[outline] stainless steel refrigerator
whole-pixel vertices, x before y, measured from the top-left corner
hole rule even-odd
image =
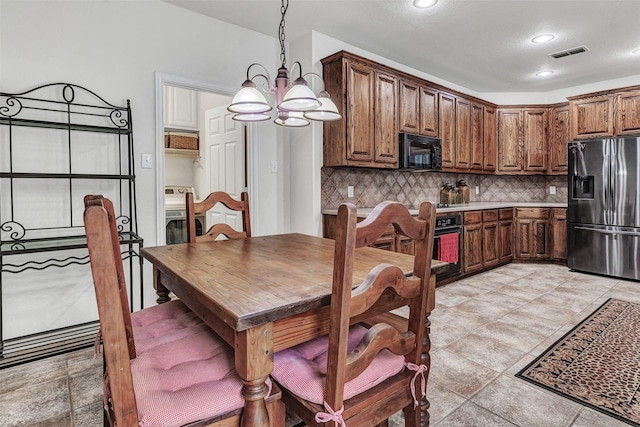
[[[569,142],[568,207],[567,217],[568,227],[567,258],[568,267],[575,270],[636,280],[640,279],[640,137],[623,137],[607,139]]]

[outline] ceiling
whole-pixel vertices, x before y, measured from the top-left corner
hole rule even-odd
[[[478,92],[545,92],[617,78],[640,75],[640,54],[632,55],[632,51],[640,48],[640,0],[441,0],[431,9],[416,9],[410,0],[291,0],[286,15],[285,39],[290,42],[313,30],[418,70]],[[277,38],[280,19],[280,0],[164,0],[169,3]],[[554,60],[548,54],[584,45],[590,50],[584,53]],[[530,39],[542,33],[553,33],[556,37],[546,44],[533,44]],[[536,77],[536,72],[552,69],[555,73],[547,77]]]

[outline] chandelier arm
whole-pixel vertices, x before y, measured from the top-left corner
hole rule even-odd
[[[320,92],[324,92],[325,90],[325,83],[323,77],[318,74],[314,72],[308,72],[301,76],[304,78],[306,78],[306,76],[314,76],[318,78],[321,82],[322,84],[322,88]]]
[[[298,65],[299,71],[299,78],[301,78],[303,77],[302,72],[302,67],[300,62],[299,61],[295,61],[291,67],[291,73],[293,74],[294,67],[297,65]]]
[[[271,92],[275,90],[275,87],[272,82],[268,69],[259,63],[253,63],[248,67],[247,72],[247,79],[252,81],[257,77],[262,77],[267,81],[263,86],[264,92]],[[259,66],[264,72],[264,74],[260,73],[256,73],[250,79],[250,69],[254,66]]]

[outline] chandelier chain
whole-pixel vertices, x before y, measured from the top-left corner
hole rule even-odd
[[[280,57],[282,65],[282,67],[286,67],[285,43],[285,31],[284,33],[285,25],[285,15],[289,5],[289,0],[281,0],[281,19],[279,27],[279,37],[281,49]]]

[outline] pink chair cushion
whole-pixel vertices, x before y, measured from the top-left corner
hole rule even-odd
[[[183,338],[187,335],[195,333],[199,331],[210,330],[204,322],[179,300],[175,300],[138,311],[131,314],[132,327],[136,349],[136,354],[140,354],[151,347],[177,340]]]
[[[137,357],[131,361],[131,367],[140,427],[159,427],[180,426],[228,412],[243,406],[244,400],[241,394],[242,382],[234,368],[233,349],[211,330],[179,300],[166,303],[132,313],[132,321]]]
[[[271,376],[284,387],[301,398],[321,405],[324,401],[325,379],[327,368],[327,358],[328,336],[324,336],[274,354],[274,369]],[[387,350],[383,350],[363,373],[345,384],[344,391],[344,399],[346,400],[369,389],[401,371],[404,366],[404,356],[394,354]],[[350,328],[348,344],[348,351],[354,349],[368,330],[361,325],[355,325]]]

